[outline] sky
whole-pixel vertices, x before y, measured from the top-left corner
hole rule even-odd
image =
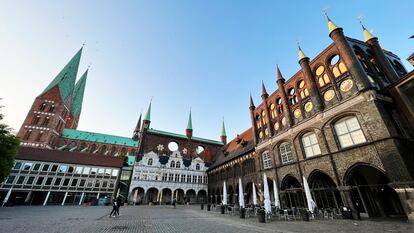
[[[312,59],[331,43],[323,10],[327,9],[330,16],[337,25],[343,27],[346,35],[358,39],[364,38],[357,18],[361,15],[364,25],[379,39],[381,46],[399,55],[408,71],[413,68],[405,60],[414,50],[414,39],[408,39],[414,32],[412,25],[412,12],[414,1],[371,1],[367,0],[331,1],[258,1],[202,0],[92,1],[34,1],[2,0],[0,6],[0,102],[3,107],[4,121],[16,131],[20,128],[36,96],[40,94],[85,42],[78,77],[90,66],[81,116],[78,129],[131,137],[140,112],[144,114],[152,97],[152,128],[184,134],[190,109],[192,113],[194,136],[219,140],[222,119],[224,118],[229,140],[250,127],[249,94],[252,93],[255,103],[260,104],[261,84],[263,79],[269,93],[277,89],[275,68],[278,63],[286,80],[299,70],[297,51],[298,40],[304,52]]]

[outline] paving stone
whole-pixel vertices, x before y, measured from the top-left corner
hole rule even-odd
[[[309,222],[275,220],[265,223],[258,223],[256,218],[241,219],[237,216],[223,215],[217,212],[202,210],[197,206],[178,206],[176,210],[168,206],[129,206],[120,208],[121,216],[114,218],[108,218],[112,207],[53,206],[22,206],[15,207],[0,208],[0,232],[8,233],[65,232],[85,232],[89,233],[104,232],[127,233],[131,232],[152,233],[208,233],[212,232],[223,233],[238,232],[236,233],[260,232],[334,232],[338,233],[345,232],[414,232],[414,225],[401,221],[373,221],[365,220],[361,221],[345,220],[317,220]]]

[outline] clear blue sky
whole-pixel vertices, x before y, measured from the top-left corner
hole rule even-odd
[[[160,1],[20,1],[13,0],[0,2],[0,95],[6,122],[18,131],[33,101],[82,45],[86,41],[79,72],[83,73],[88,64],[92,64],[87,83],[79,129],[125,136],[131,135],[141,109],[145,112],[152,95],[153,97],[152,128],[184,134],[190,107],[192,108],[194,135],[219,140],[221,121],[224,116],[229,139],[250,126],[249,105],[249,92],[253,94],[256,104],[260,102],[261,80],[265,82],[268,92],[276,90],[275,66],[278,62],[286,79],[298,70],[296,40],[300,41],[305,52],[311,59],[331,43],[322,10],[328,6],[330,16],[336,24],[343,27],[346,35],[362,40],[362,33],[356,17],[362,14],[364,24],[378,37],[382,46],[400,56],[403,60],[414,51],[414,40],[407,40],[414,32],[412,25],[413,1],[225,1],[203,1],[199,0],[177,1],[168,0]],[[403,63],[410,70],[408,63]]]

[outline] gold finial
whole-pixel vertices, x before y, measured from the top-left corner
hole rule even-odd
[[[371,32],[366,29],[362,22],[362,17],[363,19],[362,15],[359,15],[357,18],[362,27],[363,31],[364,41],[366,42],[375,37]]]
[[[325,7],[323,10],[324,13],[327,18],[328,22],[328,26],[329,32],[330,33],[334,30],[338,28],[333,22],[328,15],[328,7]]]
[[[299,61],[302,60],[302,59],[307,57],[304,53],[302,49],[301,48],[299,41],[297,41],[297,45],[299,50],[298,55],[299,57]]]

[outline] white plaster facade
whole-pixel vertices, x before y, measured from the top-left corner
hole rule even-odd
[[[129,201],[133,203],[146,203],[150,202],[167,203],[171,202],[175,196],[177,202],[203,202],[207,201],[208,180],[204,161],[198,157],[191,160],[191,164],[187,167],[183,164],[183,157],[179,151],[175,151],[169,156],[151,151],[143,155],[143,157],[140,161],[135,163],[130,186],[129,195]],[[169,161],[164,164],[160,163],[160,156]]]

